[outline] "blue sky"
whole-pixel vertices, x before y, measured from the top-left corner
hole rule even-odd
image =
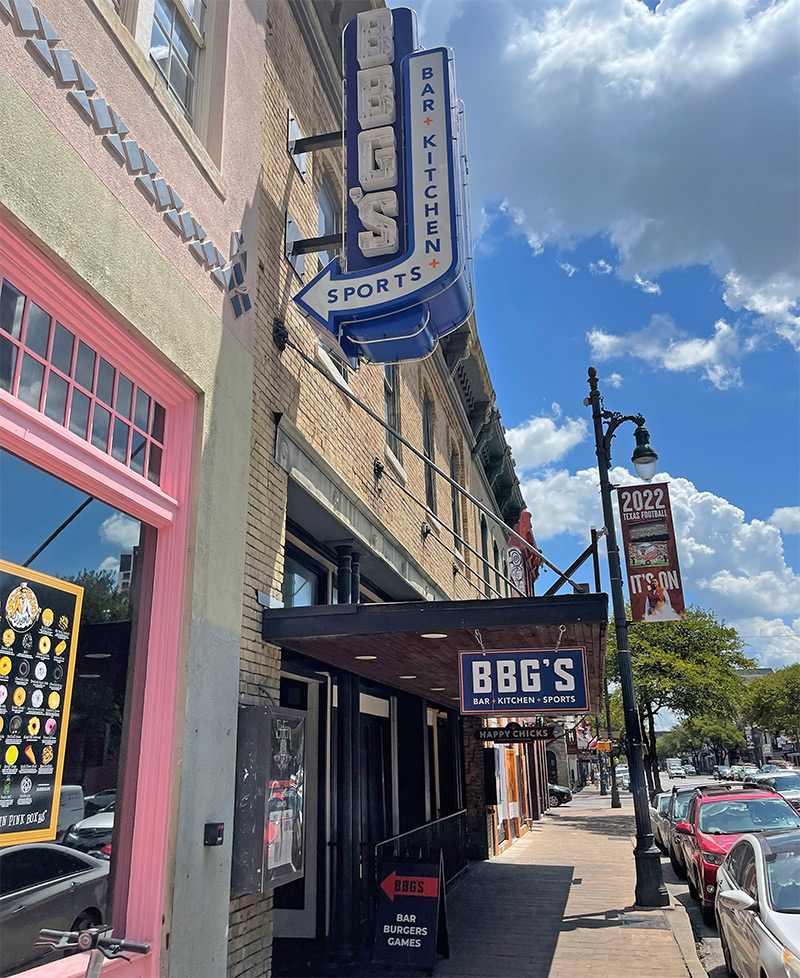
[[[660,479],[669,478],[686,597],[737,626],[750,654],[774,668],[800,660],[800,323],[798,70],[799,0],[670,0],[656,4],[629,0],[424,0],[417,7],[423,45],[449,45],[455,52],[459,96],[466,102],[478,327],[538,541],[553,562],[566,567],[586,545],[590,523],[601,524],[589,411],[583,404],[588,364],[596,365],[608,408],[645,416],[660,463]],[[633,425],[620,429],[614,442],[614,482],[632,482]]]
[[[14,563],[23,564],[48,536],[86,500],[86,494],[3,450],[0,454],[0,537],[4,558]],[[42,553],[30,566],[35,570],[58,577],[77,574],[84,569],[118,571],[119,553],[131,550],[139,539],[139,522],[95,499],[69,525]],[[33,514],[33,518],[20,519],[19,514]]]

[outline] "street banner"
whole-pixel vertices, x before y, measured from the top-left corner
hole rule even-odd
[[[589,708],[585,648],[562,648],[561,649],[460,651],[459,658],[461,713],[491,716],[511,716],[586,713]]]
[[[550,742],[556,740],[555,725],[552,724],[544,727],[537,727],[523,726],[518,723],[511,721],[503,727],[480,727],[475,732],[475,737],[480,741],[492,741],[496,743],[503,743]]]
[[[2,764],[0,794],[0,845],[54,840],[57,833],[58,813],[83,594],[83,587],[0,560],[0,612],[2,616],[2,647],[0,651],[0,760]]]
[[[378,871],[379,894],[372,962],[380,964],[405,968],[427,969],[432,975],[437,952],[449,957],[449,946],[447,930],[443,862],[440,854],[439,863],[405,862],[381,862]]]
[[[685,607],[667,483],[618,488],[623,551],[627,568],[632,622],[646,622],[682,620],[685,616]]]

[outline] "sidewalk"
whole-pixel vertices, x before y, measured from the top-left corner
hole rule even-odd
[[[473,865],[447,896],[451,958],[437,962],[436,974],[445,978],[489,976],[496,978],[660,978],[700,978],[705,975],[697,960],[688,917],[681,906],[655,910],[639,910],[632,906],[634,894],[633,836],[635,829],[629,798],[624,809],[610,810],[608,797],[600,798],[598,787],[586,787],[569,806],[550,811],[533,829],[497,858]]]

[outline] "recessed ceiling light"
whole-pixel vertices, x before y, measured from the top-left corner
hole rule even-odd
[[[398,678],[402,680],[412,680],[417,678],[417,676],[415,675],[402,675],[398,677]]]
[[[87,680],[100,678],[100,674],[85,674],[79,673],[77,678],[83,679],[87,679]]]
[[[421,638],[426,639],[442,639],[447,638],[447,633],[435,633],[425,633],[420,635]]]
[[[87,653],[83,658],[90,659],[106,659],[111,657],[111,653]]]
[[[354,657],[358,660],[362,660],[364,661],[369,660],[373,660],[377,659],[377,655],[358,655]]]
[[[430,691],[443,691],[447,688],[445,687],[432,687],[431,686]]]

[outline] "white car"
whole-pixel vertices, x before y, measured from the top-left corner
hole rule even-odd
[[[788,829],[743,835],[731,849],[718,870],[715,906],[716,919],[728,973],[743,978],[800,978],[800,829]]]
[[[686,772],[683,767],[670,767],[667,772],[670,779],[676,779],[674,778],[684,779],[687,777]]]

